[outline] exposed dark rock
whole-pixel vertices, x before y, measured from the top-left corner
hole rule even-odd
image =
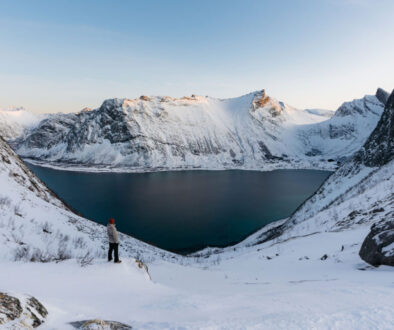
[[[259,108],[268,107],[268,110],[272,117],[276,117],[280,115],[282,111],[282,107],[285,105],[279,103],[279,105],[272,102],[271,98],[267,95],[266,94],[265,90],[262,90],[262,91],[255,93],[255,96],[252,102],[252,107],[253,111],[255,111]]]
[[[0,293],[0,324],[5,324],[10,321],[12,321],[20,317],[22,313],[23,310],[20,303],[19,299],[16,298],[8,295],[4,293]]]
[[[356,210],[353,211],[348,214],[348,218],[351,220],[354,220],[359,214],[360,216],[360,212]]]
[[[320,259],[320,260],[324,260],[323,261],[327,259],[328,257],[327,253],[326,255],[325,253]]]
[[[355,156],[355,160],[369,167],[373,167],[385,165],[394,158],[394,90],[388,99],[383,113],[376,127],[369,137],[364,145],[361,149]]]
[[[373,266],[386,265],[394,266],[394,218],[382,220],[378,223],[373,225],[370,232],[365,239],[360,250],[359,254],[362,259]]]
[[[347,123],[349,124],[338,125],[334,125],[330,124],[329,127],[329,135],[331,139],[343,138],[348,139],[354,136],[355,134],[356,129],[354,125],[351,123]],[[351,114],[352,113],[348,114],[351,115]]]
[[[264,232],[258,236],[255,243],[253,244],[256,245],[263,244],[263,243],[274,239],[278,237],[283,233],[284,229],[284,225],[283,224],[272,228]]]
[[[47,310],[36,298],[32,297],[30,297],[27,301],[27,306],[30,307],[34,310],[35,310],[37,314],[43,318],[44,318],[48,315],[48,311]],[[40,325],[42,322],[40,318],[33,314],[33,311],[32,313],[35,317],[35,323],[37,324],[36,326]]]
[[[152,99],[150,97],[143,95],[141,95],[140,98],[140,100],[146,101],[150,101]]]
[[[376,127],[367,140],[364,145],[354,158],[355,164],[360,165],[364,165],[370,167],[377,167],[382,166],[394,159],[394,90],[388,98],[382,115]],[[362,259],[372,265],[377,266],[382,264],[394,266],[394,219],[392,218],[385,219],[371,227],[371,231],[365,239],[360,250],[359,254]],[[373,215],[384,211],[382,207],[373,209],[370,213]]]
[[[70,324],[77,329],[86,330],[94,329],[95,330],[127,330],[132,329],[132,327],[128,325],[118,322],[105,320],[96,319],[92,320],[88,320],[72,322]]]
[[[381,88],[378,88],[376,92],[376,96],[378,100],[384,104],[386,104],[390,94],[386,92],[386,91]]]
[[[311,156],[315,156],[322,155],[322,152],[319,150],[315,148],[312,148],[311,150],[305,153],[305,155],[310,157]]]
[[[12,322],[12,328],[18,329],[21,328],[35,328],[39,326],[44,322],[48,312],[44,306],[34,297],[24,297],[23,302],[22,302],[17,298],[4,293],[0,293],[0,325],[7,327],[9,322]]]
[[[273,160],[278,159],[276,160],[282,159],[282,157],[278,157],[273,155],[266,145],[262,141],[258,141],[259,146],[260,150],[266,159]]]

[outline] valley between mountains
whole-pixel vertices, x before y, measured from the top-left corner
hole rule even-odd
[[[265,91],[255,92],[238,98],[223,100],[199,96],[178,99],[166,97],[142,97],[138,99],[113,99],[105,101],[100,108],[69,114],[53,114],[27,120],[28,112],[20,109],[0,111],[0,235],[0,291],[19,298],[23,306],[29,306],[27,295],[36,297],[48,311],[38,324],[43,329],[73,329],[75,322],[97,319],[118,321],[138,329],[306,329],[351,329],[392,328],[394,321],[394,95],[379,89],[375,94],[345,103],[336,111],[296,109],[267,95]],[[186,256],[182,256],[162,250],[123,234],[120,235],[123,264],[117,265],[104,261],[107,245],[105,227],[75,214],[28,169],[24,160],[47,166],[73,170],[98,171],[148,171],[190,169],[233,169],[322,168],[336,171],[288,218],[270,224],[236,245],[225,248],[208,248]],[[0,323],[19,329],[38,325],[31,313],[21,313],[12,318],[0,307]]]

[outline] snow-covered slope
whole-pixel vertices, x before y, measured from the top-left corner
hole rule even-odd
[[[72,258],[95,257],[103,257],[107,248],[106,228],[93,222],[78,216],[73,213],[50,191],[37,179],[1,137],[0,139],[0,246],[0,260],[13,260],[46,261]],[[153,247],[125,235],[121,235],[122,244],[121,249],[123,255],[136,256],[142,253],[147,260],[160,256],[164,258],[174,258],[172,254]]]
[[[387,100],[387,93],[379,88],[374,96],[368,95],[363,98],[343,103],[329,120],[313,125],[307,125],[298,131],[298,135],[303,141],[305,146],[309,147],[308,155],[316,155],[325,158],[332,158],[337,159],[343,157],[348,158],[362,146],[376,125],[382,113],[384,105]]]
[[[32,128],[46,117],[43,115],[36,115],[26,110],[22,107],[18,107],[16,108],[12,108],[6,109],[0,108],[0,136],[7,140],[14,139],[21,136],[27,128]]]
[[[355,155],[352,160],[342,166],[329,178],[310,200],[304,203],[285,225],[289,227],[306,223],[311,231],[312,223],[310,219],[323,212],[319,217],[320,221],[316,223],[316,230],[346,227],[359,223],[372,223],[384,218],[392,217],[394,210],[393,200],[394,194],[394,150],[393,146],[394,140],[394,91],[386,104],[384,111],[372,132],[362,147]],[[338,214],[344,204],[348,204],[347,208],[352,214]],[[336,214],[329,214],[330,210],[335,210]],[[380,210],[374,212],[375,208]],[[342,210],[346,212],[346,207]]]
[[[394,91],[388,100],[382,116],[365,143],[352,159],[344,164],[333,174],[329,177],[313,196],[300,206],[290,218],[264,228],[250,237],[244,242],[240,243],[240,246],[259,244],[269,241],[282,242],[295,237],[300,237],[328,231],[356,230],[360,229],[361,235],[357,244],[360,245],[368,232],[370,225],[382,221],[394,219],[394,150],[393,146],[394,138]]]
[[[209,97],[195,96],[180,98],[143,96],[138,99],[108,99],[96,110],[84,111],[74,114],[53,114],[25,135],[11,143],[20,156],[63,166],[80,166],[88,169],[97,168],[132,170],[150,170],[192,168],[218,169],[223,168],[268,169],[284,167],[335,167],[334,163],[327,163],[328,159],[339,159],[347,157],[360,148],[376,124],[383,110],[384,91],[378,90],[377,94],[343,104],[331,118],[329,112],[321,110],[299,110],[267,96],[264,90],[231,99],[217,99]]]
[[[258,246],[242,251],[228,252],[228,258],[213,256],[211,262],[200,260],[193,265],[184,266],[157,260],[149,265],[151,281],[136,266],[134,261],[124,259],[121,265],[109,264],[104,260],[95,260],[93,265],[82,268],[73,260],[60,263],[1,263],[0,281],[2,288],[12,292],[24,292],[35,296],[48,310],[49,314],[45,323],[39,329],[75,329],[69,323],[94,319],[114,320],[130,325],[135,329],[232,329],[236,330],[245,329],[311,329],[350,330],[391,329],[394,321],[393,297],[394,293],[393,280],[394,270],[387,267],[371,270],[358,257],[356,247],[352,246],[356,231],[326,233],[300,238],[263,248]],[[320,260],[327,253],[327,259]]]

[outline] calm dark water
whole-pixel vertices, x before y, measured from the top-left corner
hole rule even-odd
[[[268,223],[288,216],[308,197],[317,189],[330,173],[326,171],[306,170],[281,170],[266,172],[232,170],[228,171],[188,171],[145,173],[90,173],[62,171],[29,165],[34,173],[67,203],[84,216],[105,225],[110,217],[114,217],[119,230],[144,241],[168,250],[180,253],[186,253],[208,246],[225,246],[239,241]]]

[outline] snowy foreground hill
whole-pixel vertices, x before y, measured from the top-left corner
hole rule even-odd
[[[207,169],[237,168],[267,170],[278,168],[335,168],[335,161],[347,158],[360,148],[376,125],[389,94],[379,88],[375,95],[370,95],[358,100],[344,103],[336,112],[319,110],[298,110],[265,94],[265,90],[230,99],[218,99],[209,97],[195,96],[179,98],[142,96],[138,99],[108,99],[96,110],[84,110],[78,113],[50,115],[39,124],[11,143],[20,156],[38,161],[42,164],[88,170],[154,171],[164,169],[200,168]]]
[[[27,167],[23,162],[0,136],[0,237],[0,260],[29,261],[45,262],[62,260],[74,258],[104,257],[106,250],[106,228],[93,222],[78,216],[69,210]],[[157,255],[164,259],[176,257],[170,253],[158,249],[122,234],[123,249],[128,256],[136,256],[143,252],[147,260],[153,260]]]
[[[104,227],[75,215],[35,177],[5,142],[0,139],[0,239],[2,248],[0,254],[0,291],[16,296],[27,294],[36,298],[49,310],[41,329],[72,329],[85,320],[99,319],[119,321],[139,329],[392,329],[394,322],[394,267],[384,266],[377,268],[370,266],[359,257],[359,250],[373,223],[394,220],[394,163],[393,156],[394,92],[388,101],[382,116],[351,160],[341,166],[322,186],[313,197],[308,200],[289,218],[269,225],[236,246],[223,249],[207,249],[188,257],[180,257],[155,248],[122,234],[122,264],[107,263],[104,256],[106,244]],[[134,257],[144,260],[149,268],[149,274],[136,264]],[[15,328],[20,320],[16,319],[9,323]],[[388,244],[384,253],[392,253]]]

